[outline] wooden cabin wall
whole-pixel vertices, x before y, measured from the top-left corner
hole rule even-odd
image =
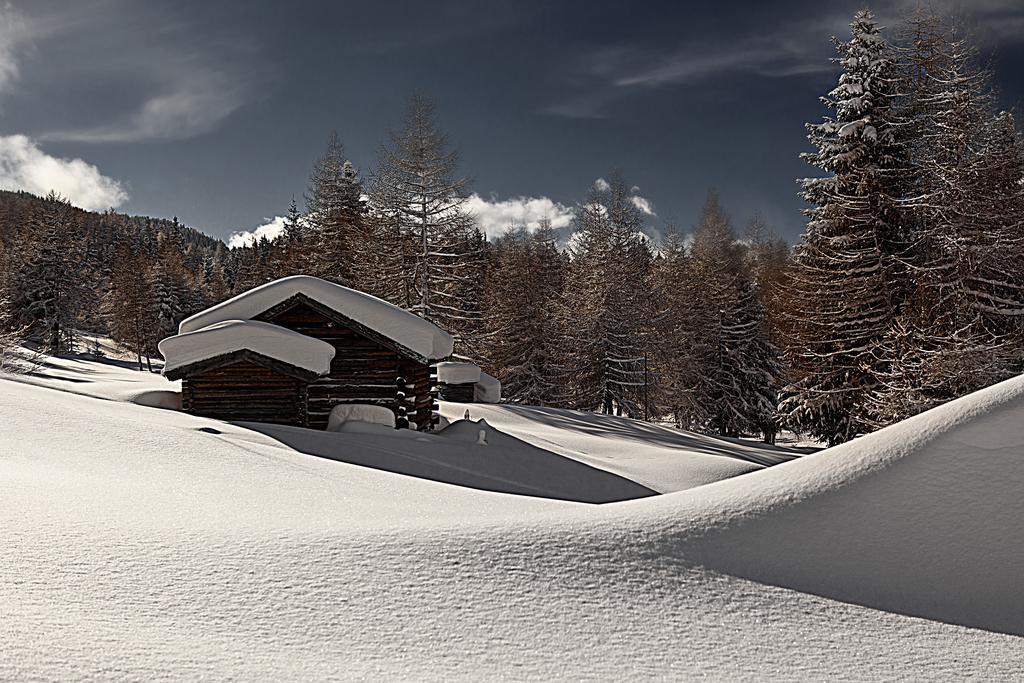
[[[454,402],[471,403],[475,401],[475,383],[469,383],[449,384],[443,383],[438,385],[439,392],[439,396],[442,400]]]
[[[429,366],[407,358],[356,332],[331,320],[319,312],[301,304],[269,317],[260,319],[330,343],[336,350],[329,374],[310,383],[308,387],[308,424],[310,428],[326,428],[330,412],[335,405],[346,403],[359,403],[381,405],[396,410],[397,378],[402,377],[406,382],[408,416],[421,430],[428,425],[431,416],[430,373]]]
[[[306,426],[306,383],[302,381],[249,362],[240,362],[182,379],[182,407],[185,412],[217,419],[237,421],[253,421],[301,426]]]

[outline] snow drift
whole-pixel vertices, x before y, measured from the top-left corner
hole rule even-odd
[[[844,445],[733,481],[725,481],[692,491],[693,512],[715,520],[704,537],[688,545],[688,557],[740,576],[878,608],[1024,636],[1024,376],[983,390]]]

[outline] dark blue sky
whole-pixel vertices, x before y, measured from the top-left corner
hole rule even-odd
[[[398,122],[405,98],[417,87],[437,99],[442,123],[458,146],[482,216],[493,223],[560,209],[582,199],[595,179],[620,168],[653,208],[655,229],[672,220],[685,230],[693,224],[708,188],[716,188],[740,227],[758,210],[790,241],[803,230],[795,179],[813,172],[796,157],[806,147],[803,124],[824,114],[817,99],[834,85],[829,34],[844,34],[851,15],[863,2],[374,2],[190,2],[13,0],[0,25],[0,186],[42,191],[50,183],[90,209],[118,203],[121,211],[170,217],[219,236],[253,228],[284,212],[293,194],[301,198],[311,163],[335,128],[353,161],[366,172],[388,128]],[[1006,106],[1015,106],[1024,94],[1024,1],[982,0],[951,8],[968,16],[984,49],[993,52]],[[871,6],[887,25],[917,0],[889,0]]]

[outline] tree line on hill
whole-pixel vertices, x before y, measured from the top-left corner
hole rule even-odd
[[[234,249],[175,222],[79,211],[54,195],[43,200],[19,193],[0,193],[0,328],[26,334],[54,353],[73,350],[77,328],[106,332],[138,354],[140,365],[187,314],[279,277],[303,272],[368,292],[430,319],[456,336],[456,354],[475,360],[502,380],[507,400],[671,421],[681,427],[731,436],[760,434],[768,441],[784,426],[836,444],[1024,370],[1024,146],[1011,114],[999,110],[991,76],[966,38],[939,16],[917,11],[890,42],[867,11],[855,16],[849,41],[836,41],[839,84],[822,99],[832,114],[807,129],[815,150],[803,156],[824,176],[801,181],[809,207],[807,230],[793,252],[756,217],[741,238],[713,192],[689,236],[670,229],[658,245],[644,236],[644,219],[621,172],[592,187],[575,208],[573,234],[563,249],[548,222],[532,230],[518,225],[488,242],[465,206],[468,182],[427,98],[412,97],[402,126],[389,136],[369,177],[360,177],[335,134],[313,167],[302,210],[293,199],[279,237]]]

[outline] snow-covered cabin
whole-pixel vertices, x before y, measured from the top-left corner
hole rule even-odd
[[[400,426],[406,418],[416,429],[429,430],[435,421],[433,364],[451,354],[454,343],[450,335],[426,320],[375,297],[310,276],[290,276],[255,288],[183,320],[178,334],[161,342],[160,349],[167,361],[163,374],[172,379],[182,378],[182,406],[185,411],[225,419],[279,422],[326,429],[332,409],[337,405],[356,404],[384,406],[394,411]],[[285,411],[283,419],[268,419],[267,414],[291,399],[301,404],[301,411]],[[285,376],[306,384],[302,387],[283,381]],[[270,342],[263,338],[272,336],[268,329],[281,331]],[[216,332],[221,326],[231,332]]]
[[[500,381],[488,374],[481,371],[480,367],[475,364],[466,362],[443,362],[437,364],[438,389],[440,398],[446,401],[470,403],[474,402],[483,403],[499,403],[501,399],[501,385]]]

